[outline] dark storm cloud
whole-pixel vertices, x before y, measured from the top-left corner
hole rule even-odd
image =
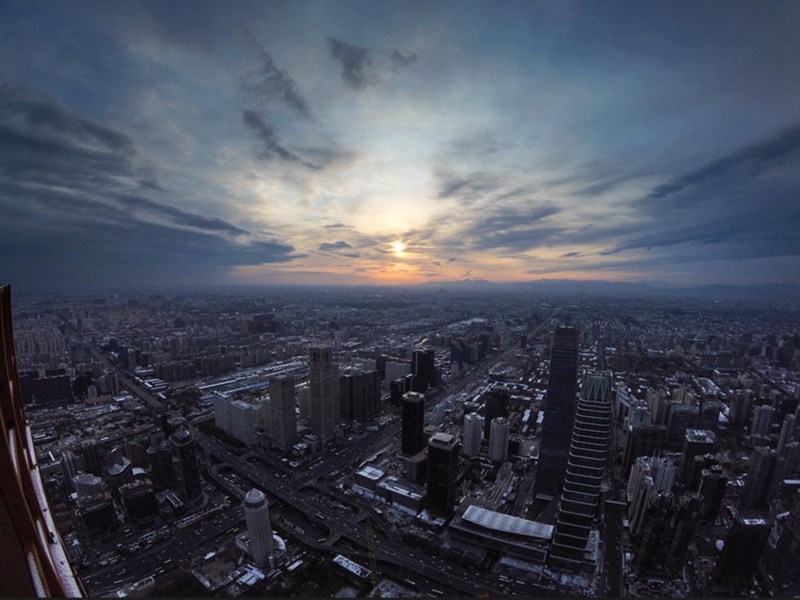
[[[295,153],[289,150],[282,145],[274,127],[266,122],[253,110],[243,110],[242,115],[243,123],[254,132],[261,142],[261,156],[265,158],[271,159],[276,157],[288,162],[297,163],[310,169],[319,170],[320,166],[307,161]]]
[[[416,54],[404,54],[396,49],[392,49],[387,52],[381,52],[371,48],[350,44],[330,36],[326,40],[331,56],[341,65],[341,75],[344,82],[354,90],[360,91],[379,82],[381,72],[387,70],[396,71],[408,67],[416,61]]]
[[[362,90],[372,82],[367,73],[367,69],[372,63],[371,53],[369,48],[352,45],[341,41],[335,38],[331,37],[326,40],[332,57],[340,63],[342,69],[341,75],[346,84],[356,90]]]
[[[248,231],[218,218],[200,215],[142,197],[125,194],[118,196],[119,201],[129,210],[133,212],[140,211],[165,217],[172,223],[178,226],[188,227],[214,233],[222,233],[237,236],[244,236],[249,235]]]
[[[256,105],[275,103],[280,103],[292,110],[296,115],[304,119],[313,119],[313,115],[310,105],[300,91],[298,84],[285,69],[281,69],[276,65],[273,56],[247,31],[246,37],[256,49],[259,55],[260,63],[258,68],[245,74],[241,78],[241,85],[249,100]]]
[[[741,259],[800,255],[800,238],[797,234],[797,225],[800,221],[800,204],[797,200],[797,191],[800,187],[800,127],[794,125],[768,141],[746,146],[710,162],[703,166],[655,187],[644,197],[632,203],[632,215],[642,219],[634,226],[599,226],[580,235],[583,241],[609,245],[600,256],[617,255],[628,251],[653,252],[652,260],[664,262],[671,259],[663,253],[667,252],[678,261]]]
[[[646,200],[661,200],[692,187],[722,183],[726,185],[741,184],[773,167],[781,164],[788,160],[796,160],[800,149],[800,125],[794,125],[772,139],[765,142],[751,145],[727,156],[712,162],[697,170],[688,173],[656,187],[648,195]],[[681,201],[676,201],[679,206],[689,200],[697,198],[692,196],[683,196]]]
[[[24,120],[27,124],[41,130],[47,131],[58,136],[65,136],[75,141],[94,146],[98,145],[110,151],[131,156],[134,152],[133,142],[128,136],[82,118],[54,102],[49,100],[35,100],[29,98],[24,88],[14,87],[6,82],[0,82],[0,118],[4,123],[17,116]]]
[[[137,283],[129,278],[135,274],[147,280],[207,277],[209,268],[219,268],[218,276],[232,266],[292,260],[293,247],[273,240],[257,240],[249,231],[218,218],[199,214],[171,205],[166,200],[172,196],[158,184],[153,170],[139,154],[129,135],[84,118],[53,101],[31,98],[27,91],[2,84],[0,90],[0,271],[7,280],[57,285],[64,281],[98,283],[108,281]]]
[[[351,249],[354,247],[345,241],[338,241],[331,243],[323,243],[319,245],[318,249],[321,251],[336,251],[346,249]]]
[[[328,229],[352,229],[352,226],[343,224],[341,223],[335,223],[331,224],[323,225],[323,228]]]

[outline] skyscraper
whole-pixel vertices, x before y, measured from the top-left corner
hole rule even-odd
[[[600,501],[600,489],[605,469],[611,426],[611,379],[607,374],[589,375],[584,381],[577,404],[569,452],[569,456],[552,544],[548,562],[552,566],[572,571],[580,571],[591,528],[596,517]]]
[[[482,435],[483,433],[483,417],[474,412],[471,412],[464,416],[463,435],[463,452],[465,456],[473,457],[480,455]]]
[[[178,430],[173,433],[169,438],[173,453],[177,457],[177,461],[182,491],[186,501],[190,501],[198,497],[202,493],[200,472],[195,451],[195,447],[194,438],[192,434],[185,426],[181,426]]]
[[[338,366],[332,359],[332,349],[327,346],[312,346],[309,350],[309,377],[310,385],[309,396],[312,432],[318,435],[325,443],[334,437],[336,424],[339,420],[338,391]]]
[[[403,397],[402,410],[401,451],[408,456],[414,455],[422,451],[425,445],[424,436],[425,395],[417,392],[407,392]]]
[[[378,416],[380,409],[380,382],[378,372],[374,370],[369,372],[352,372],[339,376],[339,392],[340,414],[343,420],[353,420],[363,423],[373,420]]]
[[[438,432],[431,437],[428,443],[428,471],[427,494],[427,507],[429,512],[440,517],[449,518],[453,513],[455,497],[455,481],[458,459],[459,445],[455,436],[442,432]]]
[[[768,512],[742,511],[734,513],[734,523],[725,538],[723,547],[712,574],[712,580],[715,585],[736,590],[749,589],[752,580],[753,572],[762,556],[772,527],[772,521]]]
[[[694,457],[714,452],[716,442],[716,437],[713,431],[694,429],[687,429],[685,433],[678,479],[686,487],[690,482],[690,477],[694,464]]]
[[[756,447],[753,451],[750,458],[750,465],[741,497],[741,504],[742,510],[765,510],[769,509],[769,503],[776,493],[782,474],[782,466],[783,460],[774,450],[764,447]]]
[[[699,416],[699,407],[696,405],[691,405],[672,402],[668,407],[668,428],[666,444],[667,449],[678,452],[682,449],[686,431],[696,426]]]
[[[493,419],[491,425],[489,443],[489,459],[494,462],[503,462],[507,459],[508,453],[508,448],[510,432],[510,424],[507,418],[501,416]]]
[[[296,416],[295,393],[295,379],[290,376],[280,376],[270,379],[270,427],[272,438],[272,445],[286,454],[296,442]]]
[[[249,540],[249,548],[251,556],[256,566],[262,567],[267,565],[274,566],[273,549],[273,540],[267,499],[263,491],[253,488],[245,496],[244,503],[245,515]]]
[[[415,350],[412,355],[411,370],[413,377],[412,383],[413,391],[423,393],[427,392],[429,388],[437,385],[437,380],[435,365],[435,354],[432,348],[427,350]]]
[[[497,417],[508,417],[509,403],[509,395],[507,391],[501,388],[491,388],[483,394],[484,408],[484,431],[483,436],[488,439],[490,435],[491,422]]]
[[[575,327],[557,327],[551,353],[550,371],[545,402],[538,466],[534,486],[534,495],[552,498],[560,492],[567,466],[574,413],[577,371],[578,333]]]

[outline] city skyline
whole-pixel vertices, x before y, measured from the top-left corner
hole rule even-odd
[[[796,199],[800,169],[799,6],[795,3],[578,4],[574,3],[238,3],[233,7],[209,3],[9,3],[0,9],[0,270],[16,289],[166,284],[404,284],[480,278],[498,282],[557,279],[737,284],[800,283],[800,207]]]

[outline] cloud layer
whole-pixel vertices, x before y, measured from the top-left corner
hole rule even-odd
[[[774,2],[767,9],[744,2],[729,2],[724,11],[709,3],[583,6],[572,2],[470,5],[444,1],[398,5],[366,2],[240,3],[80,3],[42,7],[14,0],[0,7],[0,275],[18,285],[49,287],[149,282],[216,283],[410,283],[471,277],[507,281],[544,277],[737,283],[800,280],[800,89],[787,83],[800,80],[800,4]]]

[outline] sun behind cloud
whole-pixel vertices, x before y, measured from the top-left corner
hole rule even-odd
[[[404,243],[400,241],[396,241],[391,243],[392,252],[397,256],[403,256],[406,247]]]

